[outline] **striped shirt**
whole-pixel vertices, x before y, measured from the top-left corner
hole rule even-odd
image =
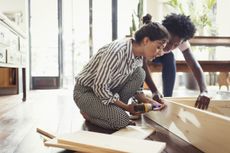
[[[92,57],[88,63],[78,75],[75,79],[77,83],[83,86],[91,87],[96,95],[101,99],[103,104],[107,105],[115,100],[119,99],[118,93],[112,93],[111,90],[115,88],[119,85],[123,83],[134,71],[138,67],[142,67],[143,63],[143,57],[135,57],[132,51],[132,39],[123,39],[121,40],[116,40],[100,48],[98,52]],[[141,92],[142,88],[137,92]]]

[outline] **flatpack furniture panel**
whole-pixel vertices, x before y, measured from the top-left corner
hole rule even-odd
[[[222,115],[228,117],[230,117],[230,100],[221,100],[211,99],[210,103],[208,107],[207,111]],[[197,97],[179,97],[181,98],[175,97],[166,97],[164,98],[168,100],[168,101],[172,101],[189,106],[194,107],[195,105],[195,104]]]
[[[127,137],[131,138],[140,139],[144,139],[146,138],[151,134],[155,132],[155,128],[148,126],[141,126],[143,127],[137,126],[128,126],[126,127],[121,129],[113,133],[112,135]]]
[[[70,134],[62,136],[61,136],[57,138],[58,142],[67,145],[71,145],[73,146],[80,151],[85,152],[90,152],[95,153],[93,152],[108,153],[129,152],[134,152],[138,153],[142,152],[147,153],[161,153],[165,147],[165,143],[147,140],[143,140],[124,137],[120,136],[116,136],[107,134],[103,134],[94,132],[84,131],[79,131],[74,134]]]
[[[23,92],[23,101],[27,100],[26,99],[26,46],[26,38],[24,32],[23,32],[13,23],[6,17],[2,14],[0,14],[0,78],[1,76],[0,81],[6,82],[4,84],[4,86],[2,82],[0,85],[0,95],[11,94],[15,94],[19,93],[19,85],[18,81],[19,76],[18,74],[18,70],[22,70],[22,80]]]
[[[181,103],[174,99],[174,101],[165,100],[167,108],[161,111],[152,111],[145,114],[148,118],[152,120],[170,131],[179,137],[203,151],[210,153],[230,153],[230,146],[228,142],[230,142],[230,118],[226,116],[221,115],[207,111],[198,109]],[[213,102],[212,105],[216,105]]]
[[[37,132],[41,134],[46,140],[45,145],[48,146],[55,147],[84,152],[98,152],[102,153],[104,152],[108,153],[119,152],[154,152],[159,153],[157,152],[162,152],[165,147],[165,143],[147,140],[143,140],[155,131],[155,129],[151,127],[147,126],[128,126],[125,128],[123,128],[111,134],[104,134],[95,132],[83,131],[79,131],[72,133],[66,134],[62,136],[57,136],[41,129],[37,127]]]

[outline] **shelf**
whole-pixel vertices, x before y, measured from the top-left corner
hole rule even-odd
[[[26,66],[15,64],[4,63],[0,63],[0,69],[1,67],[5,68],[3,67],[8,68],[25,68]]]
[[[198,46],[196,45],[209,46],[230,46],[230,37],[225,37],[209,36],[195,36],[195,37],[189,40],[189,42],[192,44],[190,45]]]

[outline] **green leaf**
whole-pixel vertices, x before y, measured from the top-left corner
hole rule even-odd
[[[207,5],[208,9],[212,9],[216,3],[216,0],[207,0]]]
[[[138,7],[138,18],[141,18],[143,15],[143,0],[139,0]]]
[[[134,15],[132,15],[132,30],[135,31],[136,31],[136,25],[134,17]]]

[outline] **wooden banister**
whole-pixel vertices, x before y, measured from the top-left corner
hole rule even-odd
[[[211,46],[230,46],[230,37],[226,37],[212,36],[195,36],[195,37],[189,40],[189,41],[191,44],[192,45],[196,45]]]
[[[230,72],[230,60],[228,61],[198,61],[200,64],[204,72]],[[191,71],[189,67],[187,65],[185,61],[176,61],[177,71],[178,72],[189,72]],[[150,62],[148,62],[149,67],[151,72],[161,72],[162,70],[162,66],[161,64],[157,64]]]

